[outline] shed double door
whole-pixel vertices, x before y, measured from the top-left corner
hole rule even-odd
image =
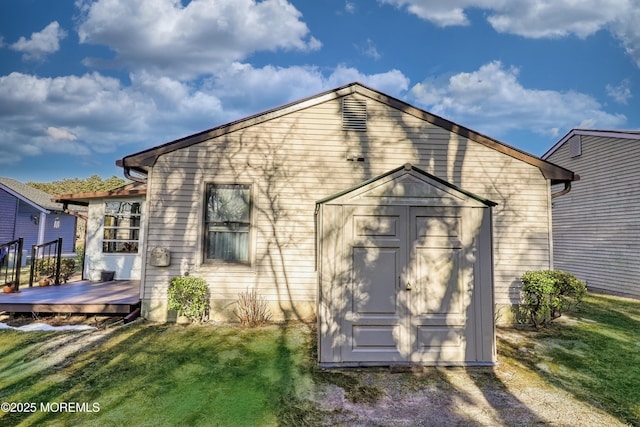
[[[473,308],[470,303],[473,284],[474,247],[463,247],[463,208],[458,207],[366,206],[344,206],[347,210],[345,236],[350,266],[344,295],[346,312],[341,325],[346,336],[341,352],[343,362],[374,362],[447,363],[465,360],[467,318],[473,315]]]

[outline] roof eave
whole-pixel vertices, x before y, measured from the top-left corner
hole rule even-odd
[[[74,193],[58,195],[54,200],[58,203],[79,205],[83,206],[87,206],[92,199],[105,198],[130,197],[141,197],[146,196],[146,187],[144,187],[139,184],[128,184],[113,190],[96,192]]]

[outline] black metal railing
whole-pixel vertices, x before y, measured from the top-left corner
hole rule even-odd
[[[20,282],[20,277],[22,261],[23,238],[18,239],[7,243],[0,244],[0,282],[2,282],[3,287],[8,286],[11,291],[16,292],[19,290]]]
[[[62,237],[58,239],[38,245],[32,245],[31,264],[31,268],[29,286],[32,287],[34,280],[39,278],[52,281],[54,285],[60,285],[60,271],[62,251]]]

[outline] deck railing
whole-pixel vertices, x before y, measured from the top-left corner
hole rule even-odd
[[[16,292],[19,290],[20,282],[20,276],[22,261],[23,238],[18,239],[7,243],[0,244],[0,281],[4,287],[5,286],[13,287],[13,291]]]
[[[30,274],[29,287],[33,286],[34,279],[36,279],[40,276],[44,276],[49,279],[53,279],[53,285],[60,285],[60,272],[62,252],[62,238],[58,238],[58,239],[38,245],[32,245],[31,266],[31,270]]]

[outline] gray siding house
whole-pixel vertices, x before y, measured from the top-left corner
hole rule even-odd
[[[554,267],[574,274],[587,283],[590,289],[609,293],[640,297],[640,170],[637,165],[640,154],[640,132],[603,130],[573,129],[543,155],[544,159],[575,171],[580,177],[568,194],[553,201]]]
[[[0,244],[15,240],[21,237],[24,239],[24,249],[29,256],[32,245],[40,244],[54,240],[61,237],[63,241],[62,249],[63,253],[71,254],[75,251],[76,231],[76,217],[65,213],[61,204],[52,202],[53,196],[11,178],[0,177]],[[27,261],[27,257],[23,255],[23,262]]]
[[[362,85],[354,83],[297,102],[124,157],[117,162],[127,177],[146,183],[146,210],[142,225],[145,235],[140,248],[143,316],[156,320],[167,320],[167,288],[171,277],[189,274],[208,281],[214,319],[233,319],[234,304],[242,290],[255,289],[269,302],[275,318],[318,318],[320,364],[333,366],[417,363],[430,364],[491,364],[495,362],[494,318],[507,319],[510,307],[519,301],[521,274],[526,271],[552,267],[551,185],[569,185],[574,173]],[[157,263],[156,253],[170,253],[169,263]]]

